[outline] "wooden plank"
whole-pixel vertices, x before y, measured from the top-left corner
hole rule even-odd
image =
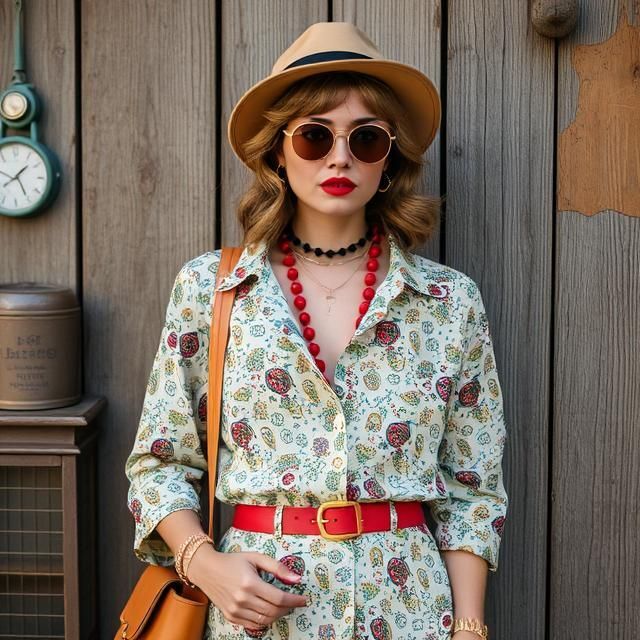
[[[328,18],[327,3],[320,0],[305,1],[291,0],[222,0],[221,37],[222,41],[221,62],[224,72],[221,78],[221,208],[222,224],[221,245],[236,245],[241,242],[242,233],[235,216],[236,203],[251,179],[251,174],[234,154],[230,146],[226,135],[228,119],[236,102],[254,84],[269,75],[273,65],[282,52],[311,24]]]
[[[526,3],[481,3],[463,0],[448,3],[446,161],[447,165],[446,263],[468,274],[478,283],[487,309],[505,405],[508,436],[504,462],[505,484],[510,502],[500,553],[500,565],[497,575],[489,579],[487,595],[487,623],[495,638],[541,639],[545,636],[546,544],[548,477],[548,440],[552,238],[554,43],[532,31]]]
[[[101,601],[100,637],[112,637],[122,607],[142,566],[132,554],[133,522],[126,505],[128,485],[123,466],[133,444],[147,381],[157,346],[173,281],[183,262],[216,246],[215,167],[217,156],[216,123],[216,20],[214,3],[206,1],[135,3],[119,0],[104,2],[85,0],[79,4],[82,13],[83,249],[86,391],[106,396],[110,405],[102,417],[102,435],[98,465],[99,591],[110,596]]]
[[[26,453],[17,455],[11,454],[0,454],[0,467],[5,466],[36,467],[40,466],[55,467],[61,466],[61,455],[49,455],[37,454],[31,455]]]
[[[80,598],[79,587],[80,577],[78,573],[78,514],[76,472],[76,459],[72,456],[62,456],[62,485],[65,489],[62,494],[63,506],[63,562],[65,578],[65,605],[64,620],[65,638],[69,640],[80,640],[80,623],[79,608]]]
[[[364,31],[372,40],[383,54],[391,58],[418,68],[428,76],[441,91],[441,5],[440,1],[402,0],[393,3],[386,0],[333,0],[333,20],[351,22]],[[420,193],[441,196],[441,181],[440,158],[441,134],[440,130],[425,155],[426,163],[419,186]],[[440,229],[436,229],[433,235],[417,252],[437,261],[440,259]]]
[[[640,577],[640,553],[637,542],[640,493],[638,431],[640,420],[640,322],[640,258],[640,227],[636,218],[609,210],[590,216],[572,210],[557,212],[556,299],[556,324],[554,365],[553,500],[552,504],[550,602],[549,623],[555,637],[629,639],[637,637],[637,612],[640,608],[640,592],[635,587]],[[558,72],[558,136],[576,119],[580,79],[572,65],[571,55],[577,46],[602,42],[615,34],[623,1],[585,0],[581,5],[580,23],[572,36],[560,42]],[[622,183],[624,168],[614,164],[600,179],[613,185]],[[638,3],[629,3],[628,20],[637,27],[640,23]],[[611,112],[607,104],[602,104],[603,115]],[[637,51],[628,53],[637,62]],[[612,64],[603,56],[602,64]]]
[[[239,245],[242,240],[242,231],[238,224],[235,214],[236,203],[251,179],[250,172],[233,153],[226,135],[228,119],[236,102],[249,88],[269,74],[276,59],[305,29],[313,23],[327,19],[327,4],[318,0],[302,3],[295,0],[223,0],[221,26],[221,64],[225,72],[221,78],[221,148],[220,155],[222,180],[221,187],[222,245]],[[216,527],[221,534],[231,524],[233,509],[222,504],[216,514]]]
[[[69,406],[43,410],[0,410],[0,425],[19,425],[23,428],[28,428],[32,426],[56,426],[60,427],[73,426],[81,428],[89,425],[106,405],[106,399],[102,397],[84,396],[77,404]]]
[[[31,281],[69,286],[77,295],[79,291],[78,267],[77,208],[77,166],[76,162],[77,142],[76,105],[77,95],[74,8],[73,0],[51,0],[45,3],[34,0],[23,0],[24,50],[27,80],[32,83],[43,104],[43,112],[38,121],[38,139],[54,151],[60,160],[62,171],[61,189],[53,205],[38,216],[27,218],[12,218],[0,215],[0,282],[18,282]],[[15,2],[1,2],[0,7],[0,31],[3,35],[0,44],[0,70],[3,88],[9,85],[13,74]],[[15,135],[14,130],[9,130],[8,135]]]

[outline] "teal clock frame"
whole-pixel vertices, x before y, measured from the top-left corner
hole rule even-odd
[[[0,92],[0,105],[7,94],[18,93],[23,96],[27,104],[27,108],[20,120],[5,120],[0,114],[0,118],[12,129],[20,130],[25,128],[29,125],[31,121],[37,121],[42,111],[42,102],[36,92],[33,84],[25,82],[14,82]]]
[[[22,136],[12,136],[4,137],[7,127],[6,123],[0,117],[0,151],[6,144],[17,143],[22,144],[30,147],[42,157],[49,180],[42,196],[39,201],[30,206],[15,210],[8,210],[0,205],[0,214],[11,217],[32,217],[42,212],[53,203],[60,190],[62,173],[61,166],[57,156],[37,139],[37,122],[32,121],[30,125],[30,137]]]

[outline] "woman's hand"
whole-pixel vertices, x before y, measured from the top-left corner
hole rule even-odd
[[[307,606],[307,596],[288,593],[264,581],[257,572],[261,569],[272,574],[285,584],[297,584],[301,577],[290,571],[284,564],[265,554],[254,552],[240,552],[230,553],[218,552],[210,545],[200,545],[189,564],[187,578],[199,587],[220,610],[228,621],[252,630],[272,624],[274,620],[289,613],[293,607]]]

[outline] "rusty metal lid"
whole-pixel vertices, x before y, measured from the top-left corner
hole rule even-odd
[[[74,292],[70,289],[62,286],[30,282],[21,282],[19,283],[0,283],[0,315],[8,315],[21,314],[27,312],[31,313],[54,312],[62,310],[67,311],[80,309]]]

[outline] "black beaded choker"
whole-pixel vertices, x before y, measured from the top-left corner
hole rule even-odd
[[[366,234],[355,243],[349,245],[336,250],[331,249],[327,250],[312,247],[307,243],[303,243],[294,233],[290,224],[288,224],[284,232],[289,240],[296,246],[301,246],[305,253],[315,253],[316,256],[326,255],[329,259],[337,255],[344,256],[349,252],[353,253],[360,247],[364,246],[368,240],[370,240],[374,236],[372,228],[368,227]]]

